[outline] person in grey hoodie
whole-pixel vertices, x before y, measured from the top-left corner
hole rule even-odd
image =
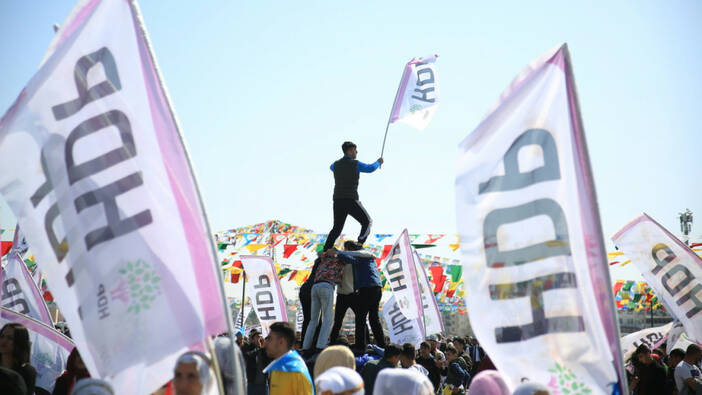
[[[354,348],[358,350],[365,350],[370,340],[366,334],[366,318],[368,318],[374,337],[379,347],[385,348],[385,338],[379,316],[379,305],[382,295],[382,288],[380,277],[375,258],[370,252],[362,251],[363,247],[360,243],[352,241],[345,241],[344,246],[345,251],[338,253],[338,257],[342,262],[352,264],[353,268],[354,288],[358,296],[358,311],[355,317],[355,334],[356,342]]]

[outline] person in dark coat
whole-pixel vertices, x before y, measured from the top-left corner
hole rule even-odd
[[[37,374],[36,370],[30,363],[30,359],[31,343],[29,339],[29,333],[26,327],[18,323],[7,323],[0,331],[0,366],[15,371],[23,378],[28,394],[34,394]]]
[[[336,240],[340,235],[345,223],[346,218],[349,214],[360,223],[361,227],[358,242],[363,244],[370,233],[371,221],[370,217],[360,201],[357,189],[358,185],[360,172],[370,173],[376,170],[384,162],[382,157],[372,164],[366,164],[357,160],[357,146],[349,140],[342,144],[343,157],[332,164],[329,168],[333,171],[335,183],[333,197],[333,227],[329,233],[324,246],[325,251],[333,247]]]
[[[633,372],[634,376],[631,387],[634,395],[659,395],[665,393],[666,373],[664,367],[651,356],[651,351],[645,344],[641,344],[636,350],[632,356],[631,361],[634,368]]]

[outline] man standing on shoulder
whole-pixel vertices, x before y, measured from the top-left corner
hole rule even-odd
[[[342,144],[343,157],[332,164],[329,168],[333,171],[335,182],[333,200],[333,228],[329,233],[323,250],[331,249],[344,227],[346,218],[349,214],[360,223],[361,227],[358,242],[363,244],[370,233],[371,219],[359,199],[358,190],[359,176],[360,172],[370,173],[376,170],[383,162],[383,158],[379,158],[375,163],[367,164],[356,160],[357,148],[354,143],[347,141]]]
[[[702,356],[702,350],[696,344],[692,344],[687,347],[684,359],[675,367],[674,378],[679,393],[683,394],[683,389],[687,388],[687,393],[692,394],[696,393],[696,388],[702,384],[702,377],[700,369],[696,365]]]
[[[269,376],[269,395],[308,395],[313,394],[313,383],[308,369],[304,361],[296,351],[292,350],[295,340],[295,329],[287,322],[275,322],[270,326],[269,333],[265,341],[265,350],[268,357],[275,359],[262,371]]]

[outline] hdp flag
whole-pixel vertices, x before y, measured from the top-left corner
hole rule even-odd
[[[423,130],[432,119],[438,106],[438,84],[436,76],[435,61],[438,55],[432,55],[413,59],[406,64],[400,85],[397,92],[390,118],[390,123],[401,122],[408,124],[419,130]]]
[[[498,369],[509,378],[512,389],[525,379],[552,385],[553,392],[576,392],[609,393],[624,379],[617,325],[601,228],[567,46],[563,44],[533,63],[515,80],[497,106],[460,145],[456,179],[457,225],[461,246],[467,308],[471,321],[480,322],[474,329],[476,336]]]
[[[180,353],[201,345],[204,339],[227,330],[226,315],[214,248],[185,147],[135,1],[80,1],[62,24],[43,63],[0,122],[0,190],[14,212],[45,276],[91,376],[109,380],[117,393],[151,393],[173,377],[172,368]]]

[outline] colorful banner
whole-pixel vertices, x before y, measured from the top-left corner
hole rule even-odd
[[[0,288],[2,296],[1,302],[3,307],[28,316],[49,326],[53,326],[48,309],[40,292],[19,253],[14,249],[7,255],[7,261],[2,269],[0,277]]]
[[[409,319],[420,318],[422,313],[416,269],[412,250],[410,246],[407,230],[405,228],[399,236],[390,253],[381,266],[383,275],[384,275],[403,315]]]
[[[669,313],[683,324],[685,331],[693,340],[702,341],[702,258],[698,257],[694,252],[649,216],[644,214],[631,221],[612,237],[613,242],[630,258],[659,297]]]
[[[240,256],[246,276],[246,290],[261,324],[263,337],[267,336],[269,326],[273,323],[279,321],[288,321],[285,298],[282,292],[276,270],[272,260],[266,256]]]
[[[33,319],[5,308],[0,308],[0,327],[10,323],[20,323],[28,329],[31,346],[31,351],[30,362],[37,372],[36,382],[36,386],[42,388],[51,393],[54,388],[55,381],[62,373],[66,368],[68,356],[75,346],[71,340],[53,328]]]
[[[86,364],[92,376],[109,380],[117,393],[151,393],[172,377],[172,366],[181,352],[228,328],[216,267],[216,256],[184,145],[161,79],[135,1],[80,1],[60,27],[44,62],[0,122],[0,190],[17,217]]]
[[[611,393],[619,377],[624,377],[619,348],[619,337],[592,179],[577,102],[567,46],[563,45],[534,62],[513,82],[496,107],[461,144],[456,177],[457,227],[461,244],[463,272],[469,316],[478,339],[498,369],[507,377],[512,389],[524,380],[546,383],[554,381],[564,388],[589,390],[595,393]]]
[[[391,343],[397,344],[401,345],[405,343],[412,343],[418,348],[420,344],[424,339],[421,318],[410,319],[403,315],[395,296],[394,295],[384,303],[382,307],[382,315],[387,327]]]
[[[422,265],[421,260],[417,252],[413,250],[413,254],[415,269],[419,276],[418,281],[418,285],[422,303],[423,320],[424,331],[426,335],[441,333],[443,333],[444,329],[443,323],[439,309],[425,270]]]
[[[624,358],[624,360],[628,360],[637,347],[643,344],[647,346],[652,350],[656,348],[666,340],[670,331],[673,326],[673,321],[667,324],[662,326],[651,328],[647,328],[642,330],[625,336],[621,338],[621,347]]]
[[[438,106],[438,82],[436,78],[435,61],[439,55],[431,55],[426,57],[414,58],[406,64],[393,106],[390,119],[391,123],[402,122],[422,131],[432,119]]]

